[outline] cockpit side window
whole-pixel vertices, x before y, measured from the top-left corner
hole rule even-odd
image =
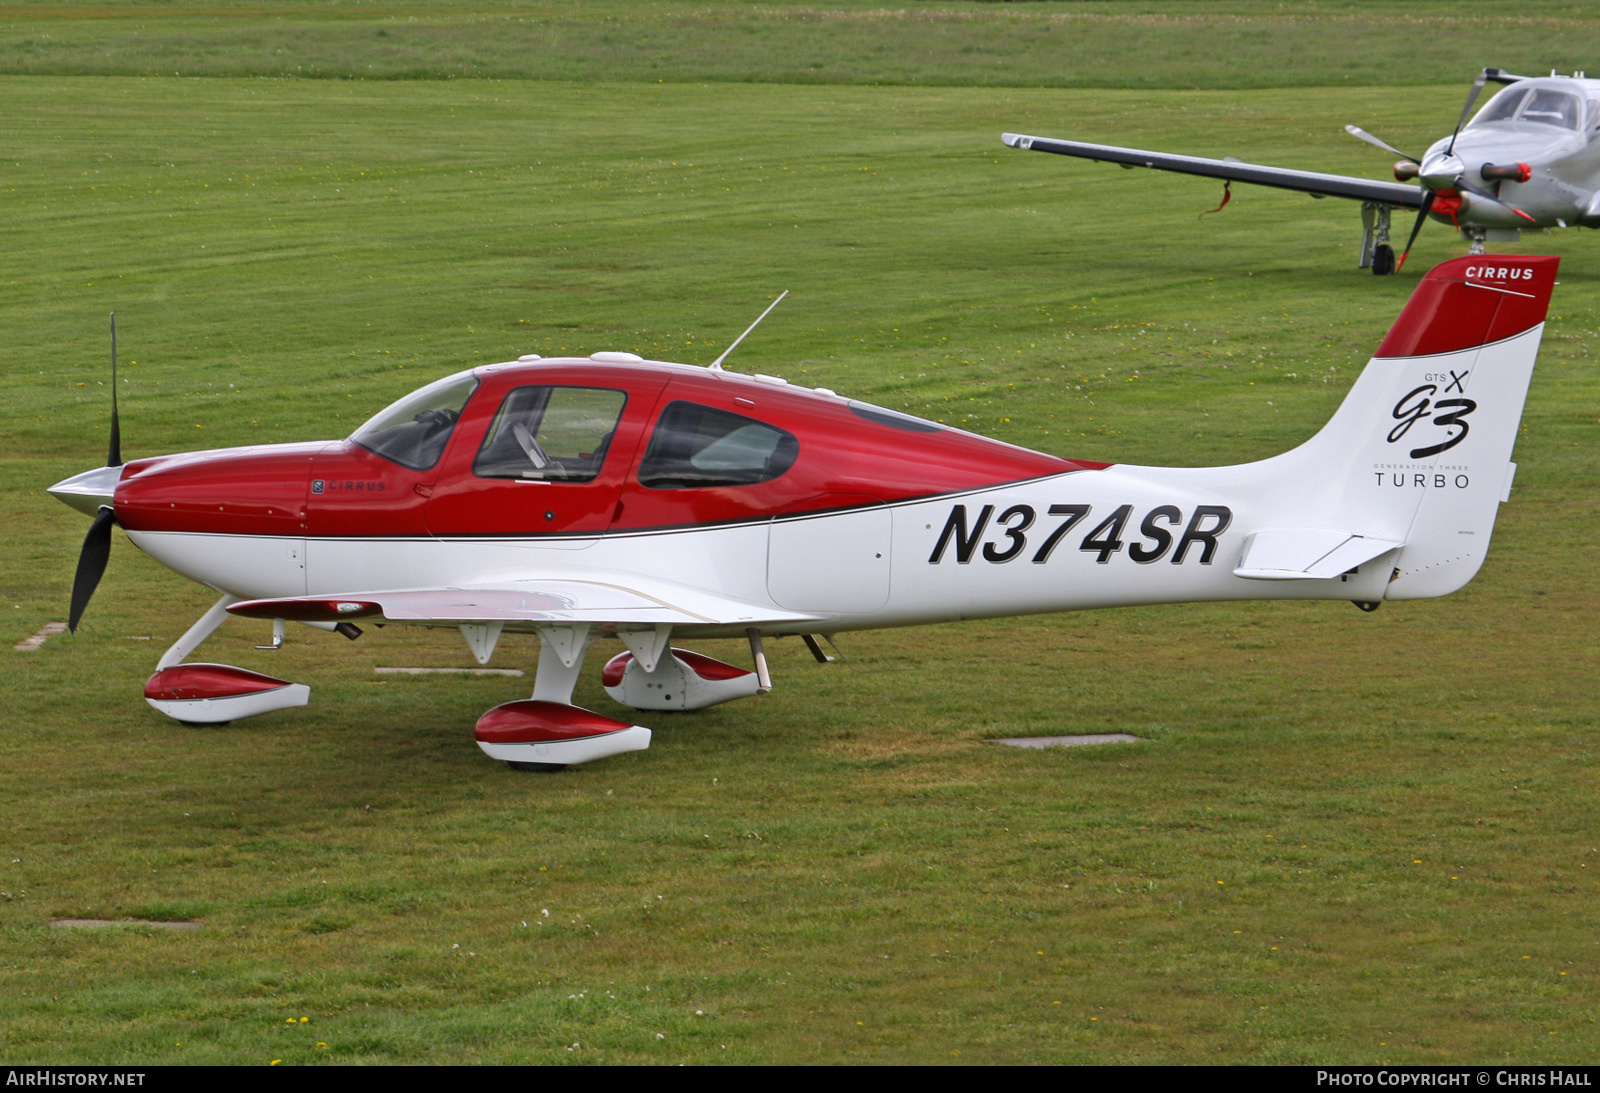
[[[534,479],[564,482],[590,482],[599,474],[627,398],[624,391],[600,388],[553,386],[530,386],[515,388],[505,397],[484,438],[472,467],[479,477]]]
[[[1576,96],[1555,89],[1539,88],[1532,91],[1520,115],[1521,120],[1557,126],[1573,130],[1580,130],[1583,115],[1581,105]]]
[[[407,395],[372,417],[350,436],[351,441],[387,459],[413,470],[431,469],[442,455],[461,411],[479,382],[470,372],[444,378]]]
[[[664,410],[653,433],[639,471],[639,482],[647,488],[664,489],[751,485],[775,479],[790,469],[799,454],[798,439],[784,430],[744,416],[685,401],[675,401]]]

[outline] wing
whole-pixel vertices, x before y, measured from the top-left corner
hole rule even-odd
[[[1424,194],[1420,187],[1399,183],[1252,164],[1232,159],[1221,160],[1025,135],[1005,133],[1002,139],[1008,146],[1119,164],[1128,167],[1143,167],[1295,190],[1319,196],[1333,196],[1415,209],[1421,207]]]
[[[537,626],[590,624],[604,628],[668,625],[679,627],[745,627],[820,620],[823,616],[780,610],[769,604],[750,603],[700,589],[641,580],[633,575],[618,575],[613,579],[537,579],[509,582],[497,587],[475,587],[362,591],[327,595],[244,601],[229,606],[229,613],[252,618],[282,618],[295,621],[336,622],[375,617],[397,622],[457,623],[520,623]]]

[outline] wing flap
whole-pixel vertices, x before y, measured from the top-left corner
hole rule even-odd
[[[691,588],[643,588],[638,581],[561,580],[516,581],[497,588],[450,588],[367,591],[319,596],[245,601],[229,606],[230,613],[247,617],[333,622],[380,616],[390,621],[454,623],[521,622],[550,625],[577,624],[640,626],[752,625],[817,619],[821,616],[786,611],[766,605],[754,604]]]
[[[1240,578],[1259,580],[1277,580],[1332,579],[1405,544],[1396,541],[1324,529],[1269,529],[1256,532],[1247,539],[1244,553],[1233,573]]]
[[[1268,186],[1319,195],[1341,197],[1414,209],[1422,207],[1423,192],[1420,187],[1401,183],[1246,163],[1235,159],[1217,159],[1009,133],[1001,137],[1008,146],[1136,167],[1143,167]]]

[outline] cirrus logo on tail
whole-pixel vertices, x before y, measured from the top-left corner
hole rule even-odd
[[[1467,278],[1477,278],[1501,280],[1532,280],[1534,271],[1529,267],[1470,266],[1464,271]]]

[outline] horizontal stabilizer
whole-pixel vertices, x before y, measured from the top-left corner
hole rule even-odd
[[[1402,542],[1327,530],[1290,528],[1258,531],[1247,539],[1243,556],[1233,572],[1237,577],[1260,580],[1332,579],[1382,555],[1404,546]]]
[[[814,619],[819,617],[731,599],[701,590],[662,585],[646,589],[635,579],[628,584],[564,579],[511,582],[511,587],[418,589],[360,592],[240,602],[227,608],[231,614],[257,618],[283,618],[298,621],[334,622],[378,617],[399,622],[524,622],[548,625],[577,624],[636,626],[664,624],[678,626],[732,625],[747,626]]]

